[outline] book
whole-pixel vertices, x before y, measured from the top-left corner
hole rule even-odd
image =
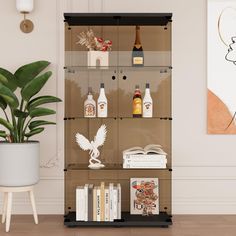
[[[110,212],[109,216],[110,220],[108,221],[113,221],[114,220],[113,213],[113,203],[114,205],[113,200],[113,190],[114,184],[113,183],[109,183],[109,196],[110,208]]]
[[[88,221],[93,221],[93,184],[89,184],[88,189]]]
[[[140,169],[138,168],[145,169],[160,169],[158,168],[162,169],[166,168],[166,163],[160,163],[150,162],[152,163],[144,162],[124,162],[123,164],[123,168],[126,169]]]
[[[117,202],[118,195],[117,186],[114,186],[113,189],[113,220],[116,219],[118,219],[118,200]]]
[[[110,206],[109,191],[109,187],[105,187],[105,221],[110,221]]]
[[[144,148],[140,147],[134,147],[127,149],[123,151],[123,158],[124,156],[124,155],[131,154],[158,154],[167,155],[167,153],[162,150],[161,145],[155,144],[148,144],[150,145],[146,145]]]
[[[100,196],[101,196],[100,207],[100,213],[101,217],[100,219],[101,221],[105,221],[105,183],[103,182],[101,182],[100,191],[101,191]]]
[[[117,193],[118,191],[117,198],[117,211],[118,215],[117,213],[117,219],[121,219],[121,185],[119,182],[117,185]]]
[[[85,204],[84,191],[84,186],[78,186],[76,189],[76,221],[84,221],[85,219],[85,207],[84,209]]]
[[[165,154],[125,154],[123,157],[123,161],[146,161],[148,162],[155,161],[153,162],[158,161],[166,161],[167,159]]]
[[[130,181],[130,212],[131,214],[140,215],[155,215],[159,214],[159,189],[158,178],[131,178]]]
[[[97,198],[96,207],[97,211],[95,212],[97,212],[96,217],[97,221],[101,221],[101,191],[100,187],[97,187],[97,192],[96,190],[97,194]]]
[[[84,205],[85,209],[84,212],[85,210],[85,215],[84,220],[87,221],[88,221],[88,188],[89,184],[85,184],[84,187],[84,200],[85,198]]]
[[[101,191],[100,187],[97,187],[97,192],[96,190],[97,194],[97,199],[96,206],[97,212],[96,217],[97,221],[101,221]]]
[[[93,221],[97,221],[97,188],[96,185],[93,189]]]

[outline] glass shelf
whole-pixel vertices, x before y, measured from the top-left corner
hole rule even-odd
[[[132,170],[158,170],[167,171],[171,171],[171,169],[167,167],[168,168],[123,168],[122,164],[105,164],[105,167],[101,169],[92,169],[88,168],[88,164],[68,164],[66,169],[64,170],[79,170],[94,171],[98,171],[115,170],[129,171]]]
[[[163,66],[154,66],[156,65],[150,66],[144,66],[140,67],[126,66],[118,65],[120,66],[116,66],[100,67],[102,66],[97,67],[79,66],[65,66],[64,68],[67,73],[76,73],[84,71],[88,71],[95,72],[99,71],[106,72],[110,72],[110,71],[123,73],[123,71],[158,71],[161,73],[168,73],[172,68],[173,67],[169,65]]]
[[[65,117],[64,119],[65,121],[70,120],[78,120],[83,119],[92,120],[99,119],[104,120],[108,119],[106,120],[112,119],[116,120],[120,119],[121,120],[126,119],[143,120],[150,120],[154,119],[165,120],[171,120],[174,118],[170,117],[152,117],[148,118],[144,117],[137,118],[131,117],[95,117],[91,118],[83,117]]]

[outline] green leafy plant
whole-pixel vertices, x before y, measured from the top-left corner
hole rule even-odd
[[[56,113],[54,110],[42,107],[43,104],[59,102],[62,100],[53,96],[35,96],[44,86],[52,74],[52,71],[42,72],[51,63],[47,61],[37,61],[32,63],[21,66],[14,74],[4,68],[0,68],[0,107],[3,112],[3,117],[0,117],[0,125],[4,126],[5,130],[0,130],[0,137],[4,139],[8,142],[20,143],[28,141],[31,136],[41,133],[44,129],[44,125],[52,125],[57,123],[36,118],[43,116],[51,115]]]

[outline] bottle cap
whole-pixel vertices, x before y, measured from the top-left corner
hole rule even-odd
[[[146,88],[150,88],[150,84],[148,83],[146,83]]]
[[[104,83],[101,83],[100,86],[100,88],[104,88]]]

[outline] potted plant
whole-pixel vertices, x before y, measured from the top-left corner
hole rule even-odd
[[[38,118],[40,117],[55,114],[54,110],[47,108],[41,106],[48,103],[53,103],[62,101],[58,98],[53,96],[36,96],[48,80],[53,73],[50,71],[43,72],[46,67],[51,63],[47,61],[37,61],[32,63],[21,66],[14,74],[4,68],[0,68],[0,108],[2,111],[0,114],[0,138],[3,139],[0,143],[0,186],[24,186],[36,184],[39,180],[39,142],[30,140],[33,136],[44,131],[44,126],[56,124],[53,122]]]

